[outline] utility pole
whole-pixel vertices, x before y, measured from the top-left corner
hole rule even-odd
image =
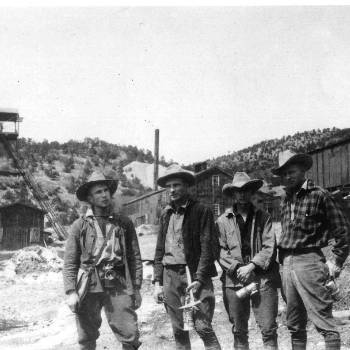
[[[154,181],[154,188],[152,188],[156,191],[158,188],[157,182],[159,173],[158,174],[159,170],[159,129],[155,129],[155,134],[154,153],[154,177],[153,175]]]

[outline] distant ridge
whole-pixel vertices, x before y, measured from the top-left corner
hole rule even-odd
[[[255,177],[263,178],[270,182],[272,181],[272,175],[270,170],[276,163],[279,152],[286,149],[290,149],[299,152],[306,153],[346,139],[350,138],[350,128],[339,129],[334,127],[321,130],[317,129],[296,133],[293,135],[284,136],[279,139],[275,139],[265,140],[244,149],[215,158],[208,160],[209,165],[217,165],[231,172],[238,171],[244,171]]]

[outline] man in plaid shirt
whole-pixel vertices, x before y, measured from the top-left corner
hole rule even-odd
[[[273,174],[281,176],[286,186],[286,196],[283,201],[281,210],[282,232],[278,244],[280,261],[283,265],[283,286],[287,304],[287,326],[291,333],[292,349],[297,350],[306,350],[307,337],[306,328],[308,317],[324,337],[326,350],[340,349],[340,336],[336,329],[336,325],[332,316],[332,301],[331,290],[326,287],[327,280],[338,277],[349,250],[348,239],[350,230],[349,223],[341,210],[327,191],[314,185],[311,180],[306,179],[305,172],[312,167],[312,157],[306,154],[296,154],[290,151],[285,151],[279,154],[279,167],[272,170]],[[321,249],[327,246],[330,239],[332,239],[331,257],[326,261]]]

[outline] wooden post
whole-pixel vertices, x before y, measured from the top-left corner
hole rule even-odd
[[[158,178],[159,160],[159,129],[155,129],[155,135],[154,154],[154,190],[156,191],[158,188],[157,182]]]

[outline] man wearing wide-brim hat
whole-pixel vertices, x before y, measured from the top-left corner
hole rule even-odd
[[[251,201],[252,195],[256,193],[263,184],[261,179],[252,179],[244,172],[235,172],[232,183],[223,185],[223,194],[233,199],[233,206],[225,211],[217,220],[217,226],[219,234],[220,250],[219,262],[223,270],[222,276],[224,304],[231,323],[234,340],[234,349],[249,349],[248,334],[248,324],[251,305],[262,334],[264,349],[277,350],[277,325],[276,320],[278,309],[278,288],[280,284],[279,270],[276,260],[276,241],[273,229],[271,216],[265,211],[254,207]],[[251,283],[255,283],[256,292],[243,298],[241,298],[235,293]]]
[[[302,350],[306,349],[307,339],[306,327],[308,318],[312,321],[318,330],[324,337],[326,349],[340,350],[340,338],[332,314],[332,292],[327,287],[327,280],[333,279],[339,275],[342,266],[348,254],[349,225],[340,208],[327,191],[314,185],[312,181],[306,178],[306,171],[312,167],[312,157],[307,154],[298,154],[287,150],[280,153],[278,166],[272,170],[273,175],[280,175],[286,188],[286,195],[282,202],[281,215],[282,232],[278,244],[280,261],[283,265],[283,287],[287,303],[286,315],[288,328],[291,333],[292,349]],[[333,237],[331,252],[326,260],[321,248],[325,247]]]
[[[81,201],[87,202],[90,206],[86,213],[72,224],[66,245],[63,271],[65,292],[68,296],[67,302],[72,311],[76,313],[78,336],[78,341],[82,350],[95,350],[101,324],[101,310],[103,306],[109,324],[114,334],[122,344],[124,350],[131,350],[136,349],[140,346],[136,310],[141,304],[140,290],[142,281],[142,265],[138,241],[133,224],[127,217],[115,213],[112,204],[112,197],[117,189],[118,181],[106,178],[101,172],[94,172],[87,181],[78,188],[76,192],[77,198]],[[78,295],[79,285],[90,272],[91,276],[85,297],[80,300]]]
[[[165,209],[160,219],[160,225],[154,261],[154,277],[155,289],[154,294],[157,302],[164,302],[166,309],[171,321],[177,350],[187,350],[191,348],[188,328],[184,328],[183,310],[179,309],[184,303],[186,292],[192,289],[196,299],[201,301],[193,315],[194,328],[203,341],[205,349],[218,350],[220,346],[211,324],[215,306],[215,300],[211,278],[217,275],[214,263],[215,259],[215,251],[218,246],[213,215],[210,210],[191,198],[189,194],[189,188],[195,184],[195,178],[193,174],[174,163],[167,168],[163,176],[158,179],[158,185],[167,189],[170,199],[170,203]],[[188,267],[193,282],[188,284],[186,273],[186,266]]]

